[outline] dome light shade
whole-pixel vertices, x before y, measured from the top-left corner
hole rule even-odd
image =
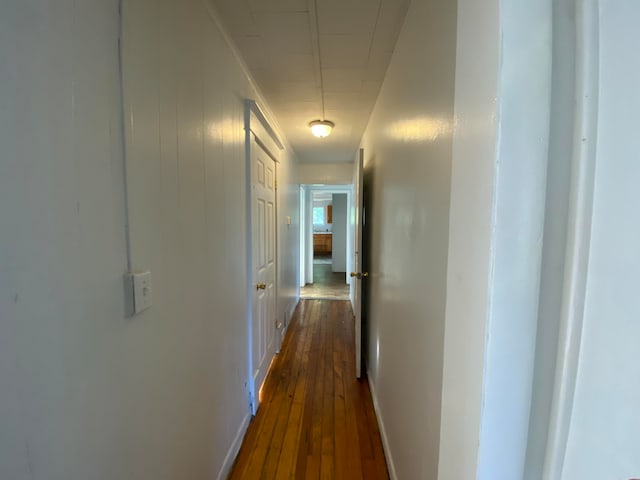
[[[325,120],[315,120],[310,123],[309,126],[311,129],[313,135],[319,138],[323,138],[329,136],[332,130],[335,125],[333,122]]]

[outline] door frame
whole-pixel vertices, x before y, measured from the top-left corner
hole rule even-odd
[[[362,340],[363,300],[363,284],[364,260],[363,239],[364,217],[364,148],[359,148],[354,162],[352,203],[350,203],[350,228],[352,232],[352,253],[351,267],[353,271],[349,282],[350,286],[350,299],[353,311],[355,339],[355,378],[361,378],[363,373],[362,350],[363,344]]]
[[[353,184],[300,184],[301,197],[305,195],[305,208],[300,208],[301,242],[305,244],[304,252],[301,247],[300,263],[300,286],[303,287],[307,284],[313,284],[313,193],[318,192],[347,195],[347,221],[351,213],[353,198]],[[350,285],[349,273],[353,268],[352,262],[353,238],[354,234],[351,223],[347,222],[346,248],[347,262],[345,276],[345,284]]]
[[[599,49],[600,35],[599,0],[581,0],[576,2],[575,60],[574,87],[576,91],[573,115],[574,129],[571,149],[567,158],[571,166],[566,224],[565,256],[563,269],[560,320],[557,325],[558,340],[550,408],[542,474],[546,480],[557,480],[562,477],[571,425],[582,346],[592,232],[592,223],[596,176],[600,80],[599,71],[600,66]]]
[[[248,398],[248,406],[253,416],[256,412],[259,404],[259,392],[255,391],[253,376],[254,363],[252,339],[253,317],[253,287],[255,283],[253,263],[253,237],[252,186],[253,171],[252,162],[252,143],[254,139],[274,161],[275,189],[275,227],[274,231],[275,251],[275,278],[274,282],[275,310],[276,323],[278,318],[279,278],[279,258],[278,215],[278,168],[280,151],[284,150],[284,146],[263,111],[255,100],[245,99],[245,175],[247,231],[246,236],[246,276],[247,280],[246,289],[247,321],[247,375],[246,386]],[[276,344],[273,355],[279,350],[282,338],[274,331]],[[277,330],[275,323],[272,327]]]

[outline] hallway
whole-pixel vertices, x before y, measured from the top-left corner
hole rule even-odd
[[[640,0],[576,0],[530,2],[494,0],[98,0],[69,2],[9,0],[0,2],[0,146],[0,480],[207,480],[277,478],[432,480],[640,480],[640,381],[638,279],[640,275],[640,138],[636,128],[640,107]],[[361,343],[352,321],[346,286],[365,319]],[[356,347],[367,361],[367,379],[355,381]],[[323,277],[343,293],[318,291]],[[312,269],[314,246],[327,262]]]
[[[275,359],[262,391],[262,404],[250,425],[229,479],[288,478],[377,479],[388,478],[383,448],[367,380],[355,380],[353,351],[354,335],[350,304],[346,301],[302,300],[296,311],[280,354]]]

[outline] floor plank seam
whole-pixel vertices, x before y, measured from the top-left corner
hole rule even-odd
[[[287,478],[314,479],[389,479],[388,472],[374,405],[366,376],[360,381],[355,379],[354,334],[353,317],[349,301],[302,300],[296,309],[279,354],[273,362],[262,389],[263,397],[257,414],[250,423],[232,470],[228,478],[253,480],[258,478],[271,479]]]

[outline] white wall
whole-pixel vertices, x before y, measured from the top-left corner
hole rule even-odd
[[[278,267],[278,303],[277,310],[278,320],[282,322],[285,327],[289,324],[294,310],[299,300],[300,284],[300,270],[299,266],[300,258],[300,187],[295,178],[297,170],[297,161],[291,148],[287,145],[281,155],[280,162],[277,167],[278,183],[277,199],[278,219],[277,229]],[[280,336],[284,340],[284,329]],[[291,221],[287,225],[287,216]]]
[[[638,276],[640,272],[640,220],[638,216],[640,169],[640,144],[637,133],[637,122],[631,119],[640,109],[640,96],[637,88],[640,83],[640,65],[634,60],[640,48],[640,32],[638,28],[640,4],[631,0],[615,2],[599,2],[599,75],[597,142],[591,240],[582,335],[574,401],[562,478],[592,480],[607,478],[640,478],[640,412],[640,358],[637,353],[640,336],[640,304],[638,300]]]
[[[306,258],[304,259],[305,265],[305,275],[304,284],[313,284],[313,236],[312,213],[313,204],[312,197],[312,192],[311,188],[304,188],[305,202],[305,210],[301,211],[301,215],[305,215],[308,220],[306,223],[306,230],[303,234],[306,248]]]
[[[636,383],[640,370],[633,342],[640,336],[636,320],[640,314],[633,293],[639,266],[637,250],[639,228],[632,207],[638,203],[637,185],[640,175],[635,158],[640,149],[632,123],[619,120],[640,107],[636,86],[640,80],[640,70],[628,66],[640,43],[636,22],[640,12],[635,2],[578,2],[577,10],[570,2],[524,4],[504,1],[494,5],[458,2],[458,60],[456,76],[456,131],[454,139],[448,284],[439,479],[468,478],[488,479],[543,478],[544,461],[556,456],[565,467],[550,479],[636,478],[640,469],[637,438],[640,394]],[[563,316],[579,312],[580,294],[567,287],[566,279],[575,275],[568,252],[576,240],[566,233],[576,221],[590,238],[591,250],[584,272],[588,272],[582,338],[579,325],[570,324],[568,336],[576,336],[579,353],[575,400],[558,383],[577,373],[570,363],[556,365],[556,349]],[[569,198],[587,179],[585,152],[594,141],[588,128],[574,127],[574,119],[592,115],[587,104],[598,96],[597,149],[593,217],[577,218]],[[576,96],[576,90],[583,80],[574,59],[600,48],[600,94],[587,90],[599,81],[586,64],[587,91]],[[547,436],[563,428],[551,407],[556,367],[555,395],[568,399],[568,442],[547,445]],[[575,18],[592,9],[596,9],[576,31]],[[578,263],[586,260],[580,247],[575,252]],[[549,70],[552,51],[555,59],[553,73]],[[571,170],[572,155],[578,159]],[[538,277],[544,282],[539,291]]]
[[[247,365],[246,212],[244,98],[256,98],[256,91],[202,1],[167,2],[161,7],[150,0],[127,3],[124,12],[124,81],[127,124],[127,155],[133,267],[152,270],[158,304],[137,322],[149,329],[140,340],[153,332],[159,337],[149,352],[156,365],[161,364],[169,345],[177,341],[175,354],[183,358],[185,371],[201,372],[202,378],[192,378],[207,389],[187,399],[207,413],[213,403],[218,407],[210,413],[209,430],[210,465],[218,469],[245,416]],[[278,193],[279,291],[277,319],[286,321],[296,302],[297,288],[298,197],[291,183],[292,156],[285,150],[278,165],[279,187]],[[176,401],[167,394],[151,412],[157,415]],[[292,226],[285,226],[285,216],[292,216]],[[174,383],[172,391],[185,390]]]
[[[499,30],[498,1],[480,2],[460,0],[458,4],[457,49],[455,100],[455,116],[457,125],[454,138],[451,190],[451,212],[449,232],[446,327],[445,332],[439,463],[438,479],[477,478],[478,449],[480,434],[480,426],[489,280],[489,257],[492,227],[490,219],[493,199],[493,184],[495,157],[499,51]]]
[[[472,478],[502,480],[521,478],[525,467],[534,368],[546,187],[551,85],[551,1],[524,6],[519,2],[458,2],[457,10],[446,2],[423,0],[412,4],[364,139],[369,226],[371,245],[368,363],[389,455],[398,478]],[[455,111],[453,88],[455,66]]]
[[[0,479],[32,480],[36,475],[53,480],[94,478],[104,480],[131,476],[132,461],[127,459],[134,440],[129,422],[134,415],[144,418],[146,403],[153,405],[155,391],[150,389],[144,404],[129,396],[136,383],[162,384],[163,372],[149,369],[150,375],[137,378],[130,367],[149,365],[143,355],[133,364],[129,339],[137,326],[123,319],[122,275],[126,269],[121,146],[121,123],[118,66],[118,1],[98,0],[78,3],[24,2],[17,0],[0,4],[0,142],[3,148],[0,163],[0,386]],[[153,436],[143,443],[150,448]],[[153,432],[138,431],[137,437]],[[173,456],[188,457],[184,451]]]
[[[368,338],[364,344],[369,373],[393,475],[400,479],[437,479],[440,427],[449,217],[450,180],[452,164],[453,105],[456,34],[456,7],[454,2],[439,0],[418,0],[412,2],[376,104],[362,142],[364,148],[366,196],[372,200],[366,211],[366,230],[370,233],[369,298]]]
[[[353,165],[350,163],[305,163],[298,164],[296,180],[298,184],[325,184],[329,185],[352,184],[352,175]]]
[[[541,270],[534,380],[532,391],[527,457],[524,479],[537,480],[543,478],[544,458],[550,422],[558,341],[558,333],[562,311],[563,275],[565,269],[572,151],[574,139],[575,87],[576,75],[575,67],[576,11],[575,0],[560,0],[553,3],[553,52],[551,116],[547,178],[546,207]]]
[[[512,1],[504,0],[500,2],[501,62],[498,72],[498,99],[497,138],[493,195],[489,290],[481,420],[477,478],[481,480],[504,480],[521,479],[524,474],[528,437],[535,358],[546,188],[546,176],[549,148],[551,93],[551,79],[552,1],[544,0],[524,4],[518,0]]]
[[[347,262],[347,209],[348,197],[346,193],[341,194],[333,194],[332,197],[332,222],[332,272],[346,272]]]
[[[4,155],[0,165],[0,292],[0,452],[0,478],[19,480],[39,477],[52,480],[216,478],[228,452],[247,419],[247,348],[245,175],[243,98],[256,98],[255,90],[201,1],[125,2],[124,19],[127,164],[132,267],[151,270],[155,304],[140,316],[125,319],[122,278],[126,265],[124,192],[118,58],[118,1],[112,0],[71,3],[9,2],[0,7],[0,48],[1,70],[0,136]],[[280,315],[293,307],[297,294],[298,198],[291,155],[285,154],[279,167]],[[290,227],[283,225],[287,214],[293,219]]]
[[[458,53],[449,263],[439,478],[517,479],[636,478],[640,469],[637,438],[640,394],[636,383],[640,370],[634,345],[640,334],[636,320],[640,314],[633,292],[640,263],[637,248],[640,230],[633,209],[639,200],[636,188],[640,175],[635,159],[640,149],[632,122],[619,124],[621,118],[640,107],[636,86],[640,80],[640,70],[629,67],[629,60],[640,45],[636,22],[640,12],[634,2],[612,4],[584,1],[576,8],[569,2],[542,2],[525,6],[520,2],[500,2],[500,8],[459,1]],[[589,105],[598,97],[595,185],[592,219],[589,207],[582,206],[588,217],[578,219],[571,199],[586,181],[589,145],[593,142]],[[564,334],[563,315],[580,314],[579,295],[566,282],[576,274],[567,248],[584,267],[587,285],[583,317]],[[547,445],[547,436],[563,428],[550,403],[553,394],[568,399],[568,442]],[[555,364],[559,327],[563,336],[576,336],[579,360],[575,371],[571,363]],[[600,93],[588,91],[599,79],[586,64],[586,91],[575,95],[583,80],[575,58],[591,56],[599,48]],[[567,226],[583,230],[592,246],[588,258],[581,239],[567,235]],[[575,399],[559,388],[560,383],[577,374]],[[557,476],[542,468],[555,455],[563,466]],[[575,17],[594,9],[576,31]],[[554,55],[554,73],[549,70],[552,51]],[[567,344],[560,343],[558,352],[563,354]],[[574,127],[574,117],[586,124]],[[545,282],[539,291],[538,276]]]
[[[510,480],[524,477],[535,363],[540,278],[542,267],[542,240],[544,229],[551,104],[552,16],[551,2],[522,3],[506,1],[483,3],[460,1],[458,5],[458,51],[456,78],[455,124],[450,234],[439,479],[474,478],[492,480]]]

